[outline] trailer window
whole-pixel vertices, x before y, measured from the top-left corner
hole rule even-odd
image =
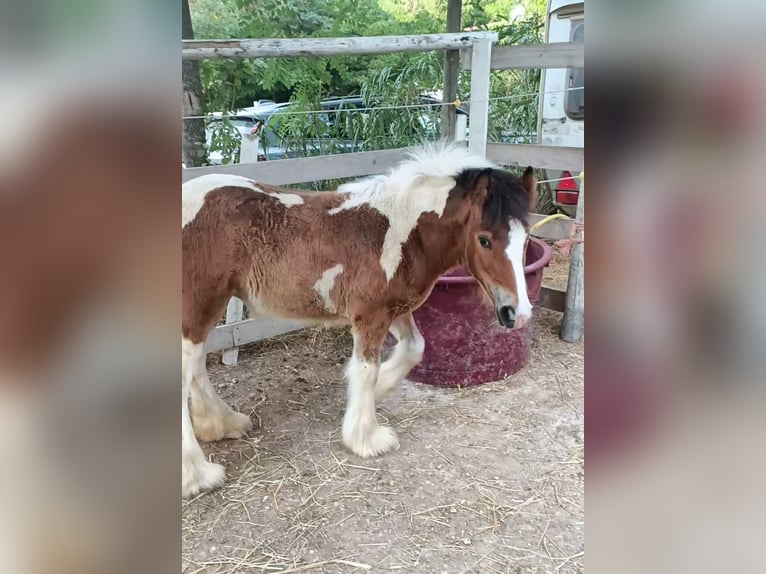
[[[584,68],[567,68],[567,88],[571,89],[566,92],[565,103],[565,111],[567,116],[571,119],[584,119]],[[573,20],[570,40],[574,43],[584,43],[584,20]]]

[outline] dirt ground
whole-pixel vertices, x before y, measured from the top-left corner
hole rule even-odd
[[[236,409],[251,416],[255,427],[248,438],[202,445],[208,456],[228,469],[225,487],[183,503],[183,569],[184,573],[280,572],[336,573],[393,571],[429,574],[582,572],[584,558],[583,467],[583,345],[560,342],[557,332],[561,314],[537,309],[532,356],[525,367],[507,380],[466,389],[446,389],[406,382],[377,408],[380,421],[395,427],[401,449],[366,461],[348,452],[339,441],[344,401],[343,367],[352,347],[347,330],[315,330],[241,347],[238,367],[222,367],[219,354],[208,356],[210,376],[223,398]],[[545,284],[564,287],[567,261],[558,255],[546,273]]]

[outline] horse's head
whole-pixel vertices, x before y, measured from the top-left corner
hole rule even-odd
[[[499,323],[508,328],[521,328],[531,319],[531,304],[528,297],[524,271],[524,251],[526,243],[528,214],[536,201],[536,180],[530,166],[520,178],[502,169],[490,168],[465,170],[455,177],[460,196],[469,201],[470,206],[464,231],[465,254],[462,263],[492,301]]]

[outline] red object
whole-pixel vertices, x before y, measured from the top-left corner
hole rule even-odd
[[[571,205],[577,205],[579,192],[575,191],[566,191],[556,190],[556,201],[558,204]]]
[[[469,386],[503,379],[519,370],[528,360],[533,329],[533,321],[519,330],[509,330],[500,326],[491,307],[482,301],[477,282],[461,268],[440,278],[431,294],[424,304],[414,312],[414,319],[425,340],[425,350],[422,362],[409,373],[408,380],[446,387]],[[543,242],[532,238],[527,247],[525,273],[530,301],[534,304],[539,296],[544,266],[548,265],[552,256],[551,248]]]
[[[578,201],[579,190],[577,184],[569,171],[563,171],[560,179],[555,186],[556,196],[556,201],[558,204],[571,205],[576,205]]]
[[[266,156],[262,154],[258,154],[257,156],[257,160],[258,162],[262,162],[267,160]]]
[[[559,180],[556,186],[556,189],[559,190],[578,191],[578,187],[572,176],[571,172],[567,171],[563,171]]]

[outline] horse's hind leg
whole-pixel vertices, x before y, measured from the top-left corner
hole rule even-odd
[[[354,350],[347,369],[347,404],[343,422],[342,433],[343,442],[352,452],[364,458],[378,455],[398,447],[398,440],[392,428],[378,425],[375,413],[375,386],[380,368],[380,348],[389,326],[383,320],[379,325],[370,326],[366,320],[364,324],[355,324],[353,328],[354,342]]]
[[[222,486],[225,479],[225,471],[221,465],[212,463],[206,460],[195,435],[189,412],[189,396],[193,383],[195,369],[201,360],[204,366],[204,343],[195,344],[183,338],[182,343],[182,496],[186,498],[193,496],[200,492]]]
[[[193,384],[191,388],[191,415],[196,435],[202,441],[213,441],[225,438],[238,438],[245,435],[252,426],[252,422],[248,416],[236,412],[222,400],[210,382],[206,369],[204,353],[202,354],[195,366]]]
[[[390,328],[390,332],[396,337],[397,342],[389,358],[382,363],[375,388],[375,400],[379,401],[389,394],[406,376],[412,368],[422,361],[425,344],[424,340],[415,323],[411,313],[407,313],[395,319]]]

